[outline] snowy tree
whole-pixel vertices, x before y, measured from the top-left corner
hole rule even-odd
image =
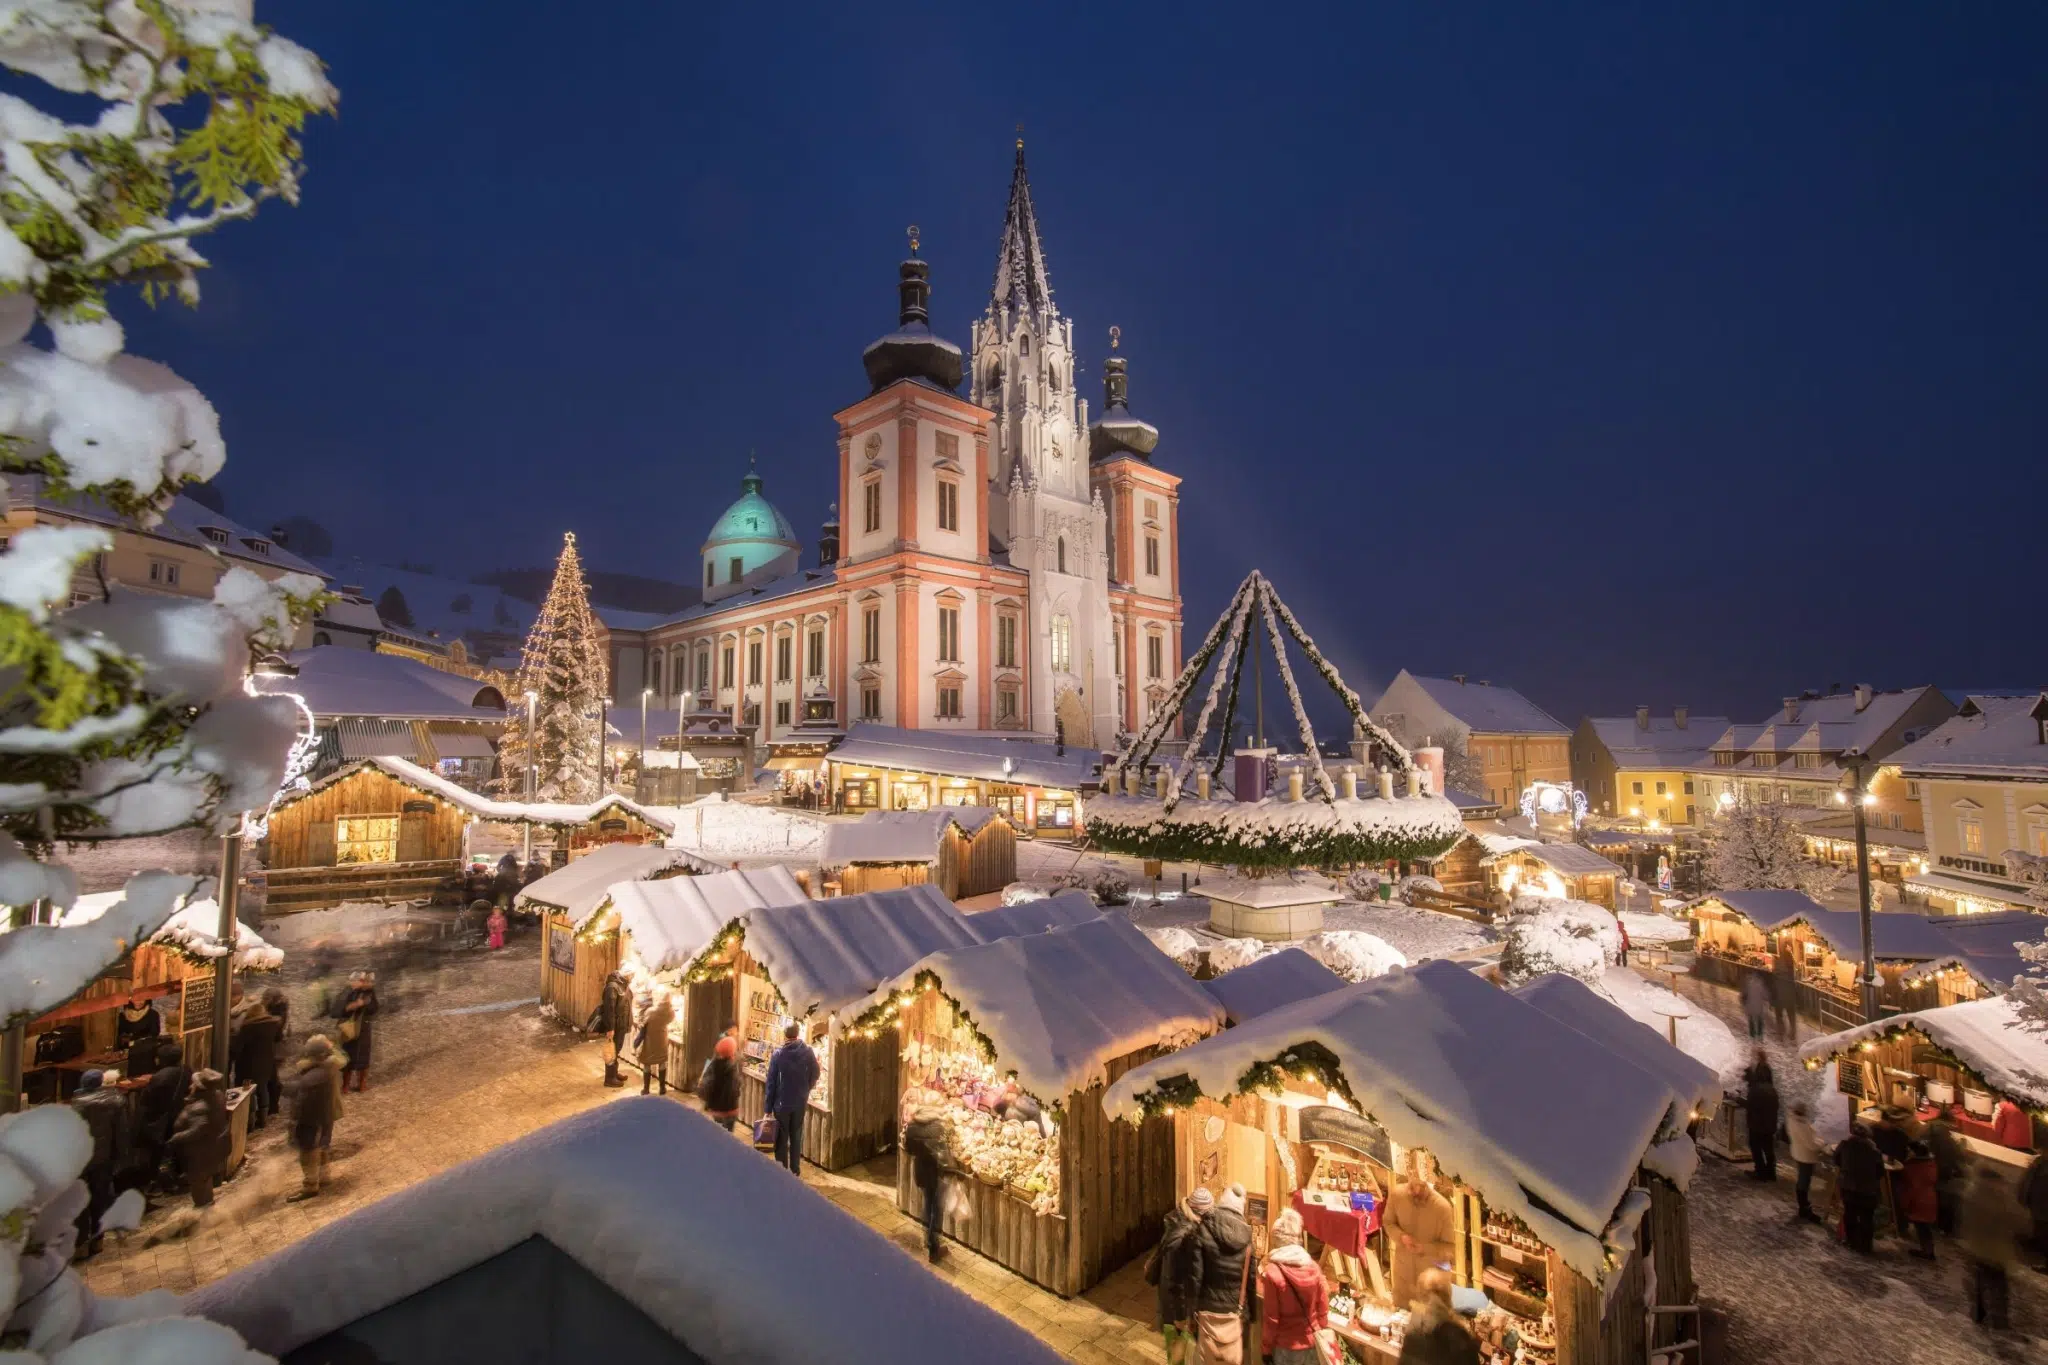
[[[600,793],[599,740],[603,686],[609,670],[591,607],[574,535],[567,533],[551,586],[525,644],[512,698],[508,697],[509,722],[500,750],[502,790],[512,796],[523,794],[529,752],[536,760],[536,793],[539,799],[578,802],[594,801]],[[535,695],[533,734],[527,732],[526,694]]]
[[[1598,982],[1621,950],[1617,917],[1599,906],[1583,902],[1542,898],[1525,898],[1517,903],[1505,929],[1500,960],[1502,979],[1511,987],[1547,973],[1561,972],[1591,983]]]
[[[385,623],[405,629],[415,628],[415,621],[402,591],[394,584],[386,588],[380,595],[376,603],[377,614]]]
[[[143,525],[154,524],[182,486],[214,477],[226,456],[215,412],[201,395],[165,367],[129,354],[108,294],[128,283],[148,300],[198,301],[198,237],[275,199],[296,201],[301,167],[298,133],[308,115],[331,109],[336,95],[312,53],[253,24],[243,0],[0,0],[0,61],[17,76],[0,96],[0,469],[37,478],[48,497],[92,499]],[[119,902],[93,919],[66,921],[78,880],[56,855],[63,841],[118,839],[196,827],[219,833],[272,800],[283,775],[300,714],[291,698],[249,696],[244,683],[255,656],[288,647],[296,624],[316,605],[319,580],[292,575],[270,584],[244,568],[227,569],[210,599],[148,597],[98,587],[92,602],[59,614],[113,534],[84,525],[22,530],[0,556],[0,892],[13,928],[0,935],[0,1024],[17,1025],[65,1003],[202,889],[203,878],[138,870]],[[0,1306],[8,1346],[26,1359],[260,1361],[227,1327],[179,1316],[174,1295],[98,1299],[68,1266],[89,1195],[79,1177],[93,1149],[87,1126],[66,1106],[0,1114]],[[142,1198],[130,1193],[102,1218],[101,1228],[135,1224]],[[30,340],[40,320],[51,345]]]
[[[1802,829],[1785,814],[1784,808],[1773,803],[1741,801],[1716,816],[1707,827],[1708,851],[1703,870],[1706,890],[1737,889],[1794,889],[1819,898],[1839,882],[1840,870],[1807,856]]]

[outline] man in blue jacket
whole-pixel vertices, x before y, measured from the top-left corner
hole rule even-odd
[[[784,1029],[785,1042],[772,1057],[766,1076],[764,1108],[776,1121],[775,1158],[794,1174],[801,1175],[803,1127],[807,1111],[807,1100],[820,1075],[820,1065],[815,1053],[801,1038],[800,1025],[792,1023]]]

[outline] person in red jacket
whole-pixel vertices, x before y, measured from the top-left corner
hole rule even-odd
[[[2032,1150],[2033,1144],[2032,1122],[2025,1111],[2008,1099],[2001,1099],[1995,1107],[1992,1119],[1995,1140],[2002,1145],[2021,1151]]]
[[[1909,1254],[1922,1259],[1934,1259],[1934,1233],[1938,1215],[1938,1166],[1929,1143],[1914,1140],[1898,1180],[1902,1219],[1913,1226],[1919,1245]]]
[[[1261,1275],[1260,1297],[1263,1307],[1261,1349],[1263,1359],[1276,1365],[1321,1365],[1315,1335],[1328,1326],[1328,1291],[1321,1273],[1304,1247],[1304,1224],[1300,1213],[1290,1208],[1274,1219],[1270,1229],[1271,1248]]]

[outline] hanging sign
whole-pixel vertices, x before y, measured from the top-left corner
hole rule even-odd
[[[1335,1106],[1308,1106],[1299,1111],[1300,1142],[1322,1143],[1344,1147],[1391,1169],[1393,1163],[1391,1140],[1383,1128],[1372,1120]]]
[[[1862,1099],[1869,1098],[1865,1083],[1864,1069],[1861,1062],[1844,1057],[1837,1060],[1836,1069],[1836,1085],[1839,1093]]]
[[[552,967],[566,974],[573,974],[576,966],[576,949],[574,932],[566,927],[558,925],[551,928],[549,942],[549,960]]]

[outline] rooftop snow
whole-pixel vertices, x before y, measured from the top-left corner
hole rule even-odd
[[[216,899],[204,898],[191,900],[172,914],[146,941],[154,945],[175,949],[208,960],[218,959],[222,951],[218,934],[220,909]],[[271,971],[280,968],[285,954],[270,945],[250,927],[237,921],[234,930],[234,959],[232,965],[237,970]],[[60,917],[59,924],[70,926],[97,920],[127,895],[125,890],[84,894]]]
[[[157,526],[142,532],[133,519],[115,512],[99,499],[86,495],[61,501],[45,494],[42,476],[25,474],[5,475],[5,490],[11,506],[31,505],[67,519],[129,530],[143,535],[213,552],[244,564],[272,566],[283,571],[303,573],[322,578],[329,577],[322,569],[275,542],[268,534],[247,527],[183,494],[173,498]],[[226,534],[225,542],[203,533],[202,526]],[[251,542],[267,547],[259,551]]]
[[[1228,1019],[1238,1025],[1272,1010],[1344,987],[1347,980],[1298,947],[1283,949],[1200,984],[1225,1008]]]
[[[1103,1106],[1114,1117],[1140,1113],[1137,1097],[1175,1076],[1190,1076],[1208,1096],[1231,1096],[1248,1067],[1284,1057],[1298,1044],[1317,1043],[1333,1052],[1357,1104],[1401,1145],[1430,1150],[1448,1176],[1477,1190],[1487,1203],[1519,1217],[1579,1273],[1598,1284],[1604,1273],[1603,1237],[1672,1109],[1671,1087],[1602,1043],[1456,965],[1437,961],[1286,1006],[1178,1053],[1135,1068],[1109,1088]]]
[[[2026,1019],[2011,997],[2001,996],[1892,1016],[1861,1027],[1810,1040],[1799,1048],[1802,1060],[1827,1059],[1901,1028],[1913,1028],[1962,1061],[2000,1091],[2035,1109],[2048,1108],[2048,1026]]]
[[[1674,716],[1650,717],[1647,730],[1638,725],[1635,716],[1608,718],[1588,718],[1587,722],[1619,768],[1683,768],[1705,764],[1709,747],[1730,727],[1727,717],[1689,716],[1685,727],[1677,726]]]
[[[924,884],[893,890],[757,909],[749,913],[745,928],[745,951],[761,964],[795,1016],[816,1011],[830,1016],[871,994],[877,987],[935,951],[980,942],[968,919],[934,886]]]
[[[1475,732],[1493,733],[1570,735],[1569,729],[1513,688],[1489,683],[1461,683],[1453,679],[1426,677],[1410,673],[1409,677],[1436,703]]]
[[[450,802],[477,818],[487,821],[560,826],[588,823],[611,808],[625,811],[665,834],[674,834],[674,818],[612,793],[585,805],[556,802],[511,802],[482,797],[414,763],[396,756],[371,756],[339,768],[304,791],[282,799],[280,809],[365,767],[374,767],[428,795]],[[717,870],[714,865],[698,863],[702,870]]]
[[[649,972],[657,974],[686,968],[735,920],[745,921],[752,912],[767,906],[797,904],[810,899],[786,867],[780,865],[652,880],[623,880],[608,887],[607,895],[611,908],[617,912],[622,930],[631,935],[632,950]]]
[[[256,677],[253,686],[262,693],[297,693],[318,718],[355,717],[501,722],[506,718],[503,697],[494,686],[401,656],[339,646],[327,646],[296,652],[288,657],[300,672],[292,678]]]
[[[1720,901],[1737,910],[1759,930],[1767,933],[1803,923],[1840,956],[1859,957],[1862,950],[1862,933],[1859,912],[1821,908],[1796,892],[1760,892],[1754,890],[1718,892],[1702,899]],[[1878,912],[1871,917],[1873,956],[1888,961],[1926,961],[1954,955],[1976,940],[1951,938],[1945,929],[1950,917],[1931,917],[1902,912]],[[1804,908],[1779,899],[1792,896],[1806,902]],[[1752,910],[1759,897],[1768,895],[1774,899]],[[2040,934],[2023,935],[2015,928],[2010,937],[2038,938]]]
[[[901,1360],[990,1360],[1057,1365],[1055,1352],[901,1254],[891,1243],[697,1116],[666,1100],[630,1098],[563,1120],[320,1228],[261,1262],[197,1289],[185,1308],[236,1329],[258,1350],[282,1357],[538,1236],[566,1253],[709,1365],[805,1365],[827,1357],[840,1365],[892,1365]],[[789,1311],[788,1292],[800,1297],[802,1312]]]
[[[987,942],[1006,937],[1045,932],[1050,929],[1088,922],[1101,916],[1103,912],[1086,892],[1070,888],[1051,896],[967,914],[970,927],[982,941]]]
[[[640,880],[675,867],[709,871],[711,865],[685,851],[653,845],[615,844],[597,849],[534,881],[519,892],[514,903],[520,907],[545,906],[565,912],[574,927],[580,928],[601,906],[617,883]]]
[[[1578,979],[1561,973],[1548,973],[1515,988],[1513,995],[1553,1018],[1589,1036],[1667,1084],[1681,1114],[1706,1113],[1721,1093],[1720,1079],[1712,1069],[1667,1042],[1665,1038]]]
[[[1489,858],[1503,856],[1508,852],[1525,854],[1535,858],[1558,872],[1570,876],[1601,875],[1623,875],[1625,869],[1587,848],[1574,844],[1535,842],[1523,842],[1501,854],[1489,854]]]
[[[855,725],[829,759],[838,766],[868,766],[985,780],[1009,780],[1022,785],[1074,790],[1095,784],[1101,764],[1101,751],[1084,746],[1071,746],[1061,755],[1052,743],[898,728],[863,723]],[[1003,765],[1005,758],[1012,764],[1007,776]]]
[[[936,859],[947,828],[955,825],[971,837],[999,815],[992,807],[962,806],[920,811],[871,811],[856,820],[839,820],[826,824],[819,850],[819,864],[829,867],[858,862],[887,863],[927,863]]]
[[[1890,755],[1886,762],[1908,773],[1958,774],[1980,776],[2024,776],[2038,779],[2048,772],[2048,746],[2042,742],[2042,715],[2048,713],[2048,693],[2016,697],[1971,696],[1964,707],[1975,714],[1953,716],[1924,737]]]

